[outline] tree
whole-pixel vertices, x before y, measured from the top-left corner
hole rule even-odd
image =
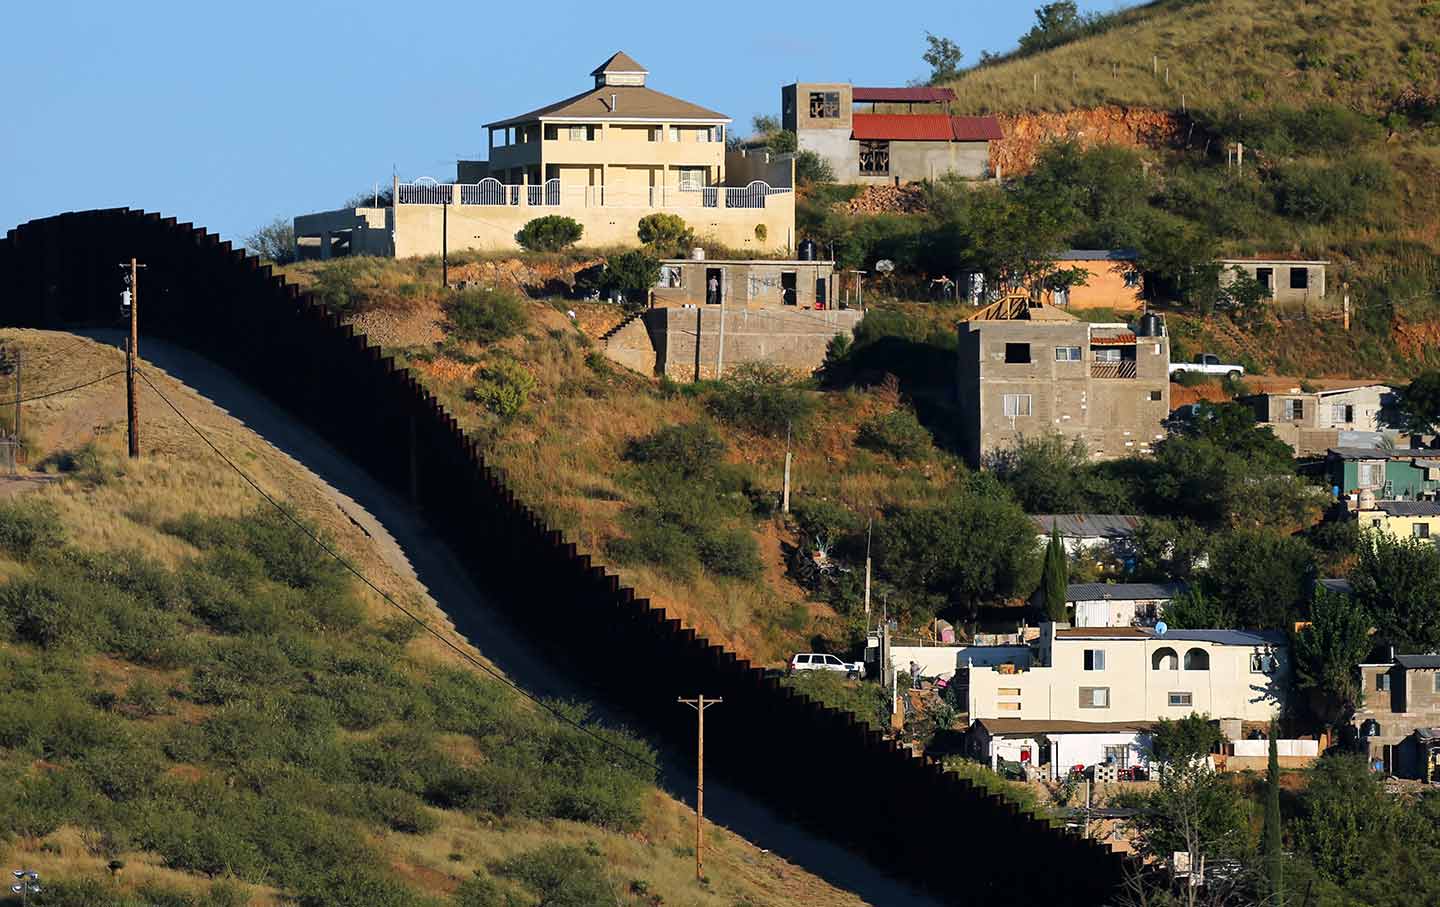
[[[1313,712],[1329,726],[1333,727],[1346,721],[1362,701],[1363,695],[1358,667],[1371,647],[1369,614],[1361,603],[1347,595],[1332,592],[1322,586],[1316,586],[1309,624],[1295,634],[1292,647],[1296,687],[1307,695]]]
[[[805,149],[797,152],[795,158],[795,179],[801,186],[817,183],[835,182],[835,174],[830,162],[813,150]]]
[[[1323,876],[1338,884],[1364,874],[1371,862],[1387,845],[1398,817],[1395,805],[1383,789],[1379,776],[1371,772],[1363,754],[1333,753],[1322,757],[1311,769],[1309,782],[1300,800],[1299,815],[1294,825],[1296,847]]]
[[[516,235],[516,241],[526,250],[551,252],[560,251],[576,244],[583,236],[583,226],[573,218],[559,215],[546,215],[527,222]]]
[[[1034,589],[1040,560],[1032,522],[990,476],[971,473],[949,499],[938,505],[895,509],[887,512],[875,528],[876,561],[882,575],[905,592],[937,603],[962,605],[973,611],[981,602],[1027,594]]]
[[[1078,10],[1077,4],[1071,0],[1059,0],[1043,5],[1035,11],[1036,23],[1028,32],[1019,39],[1019,48],[1022,53],[1030,53],[1054,46],[1067,38],[1083,24],[1084,20]]]
[[[1133,564],[1130,572],[1134,580],[1160,582],[1175,580],[1188,583],[1195,577],[1198,564],[1208,559],[1208,550],[1212,535],[1189,520],[1171,520],[1144,516],[1136,527],[1130,541]]]
[[[694,242],[694,235],[692,230],[680,216],[673,214],[660,212],[640,218],[637,228],[638,239],[651,250],[661,256],[672,256],[684,254]],[[647,289],[654,283],[653,279],[645,285]]]
[[[1410,538],[1400,539],[1378,530],[1366,530],[1363,535],[1355,566],[1350,576],[1354,595],[1365,607],[1380,637],[1392,643],[1415,647],[1428,652],[1440,645],[1440,558],[1433,544],[1427,540]]]
[[[1097,473],[1090,461],[1088,450],[1082,438],[1067,438],[1057,432],[1051,431],[1035,436],[1021,437],[1012,445],[994,452],[989,456],[988,469],[1009,487],[1023,507],[1030,513],[1124,512],[1130,505],[1124,483]]]
[[[1187,764],[1199,760],[1214,752],[1228,740],[1216,724],[1205,714],[1193,713],[1180,719],[1161,719],[1156,725],[1152,735],[1152,754],[1155,760],[1169,767]]]
[[[1238,626],[1253,629],[1288,629],[1302,613],[1314,583],[1314,557],[1308,545],[1296,537],[1265,529],[1241,529],[1223,536],[1214,547],[1212,559],[1204,580],[1204,588],[1232,611]]]
[[[269,224],[254,231],[245,238],[245,246],[264,260],[283,265],[295,261],[295,238],[292,222],[284,217],[278,217]]]
[[[1046,549],[1041,587],[1044,595],[1044,608],[1046,616],[1052,621],[1060,622],[1067,619],[1067,572],[1066,553],[1057,528],[1052,526],[1051,536]]]
[[[1258,316],[1262,303],[1272,298],[1271,289],[1239,266],[1231,266],[1231,281],[1222,288],[1221,302],[1228,308],[1237,313],[1254,317]]]
[[[1280,804],[1280,774],[1278,758],[1278,724],[1273,718],[1270,724],[1264,814],[1263,837],[1264,860],[1269,902],[1280,907],[1284,902],[1283,870],[1284,862]]]
[[[764,137],[781,130],[781,124],[777,117],[767,114],[757,114],[752,117],[752,131],[755,136]]]
[[[930,84],[936,84],[956,79],[959,75],[963,53],[955,42],[948,38],[935,35],[927,31],[925,35],[928,49],[922,56],[923,61],[931,67]]]
[[[798,137],[794,131],[781,129],[769,134],[766,144],[767,150],[776,155],[795,153],[798,148]]]
[[[1209,441],[1225,452],[1239,455],[1252,465],[1289,473],[1293,467],[1293,452],[1289,445],[1277,438],[1269,426],[1258,425],[1253,410],[1246,405],[1232,402],[1219,404],[1201,403],[1197,412],[1181,429],[1185,436]]]
[[[1162,617],[1168,626],[1175,629],[1221,629],[1233,627],[1235,623],[1234,613],[1219,600],[1208,596],[1199,588],[1191,587],[1181,592],[1163,606]]]
[[[1419,434],[1430,434],[1440,429],[1440,370],[1423,371],[1399,392],[1399,400],[1393,411],[1385,414],[1388,420],[1406,433]]]
[[[600,283],[603,293],[620,292],[631,306],[644,306],[650,290],[660,277],[660,261],[643,250],[632,250],[608,258]]]
[[[616,902],[616,893],[605,875],[605,864],[598,858],[590,855],[584,848],[559,844],[546,844],[538,849],[494,863],[491,868],[497,875],[517,881],[539,898],[536,907],[588,907]]]

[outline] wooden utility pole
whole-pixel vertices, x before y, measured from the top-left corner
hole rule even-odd
[[[127,345],[126,375],[127,379],[127,412],[129,456],[133,459],[139,458],[140,452],[138,433],[139,412],[137,390],[135,381],[138,352],[138,270],[147,266],[132,256],[128,264],[130,301],[129,306],[129,335]],[[120,263],[121,269],[128,266],[124,263]]]
[[[442,289],[448,289],[448,218],[449,196],[442,198]],[[454,192],[453,187],[448,191]]]
[[[698,725],[697,764],[696,835],[695,849],[697,881],[703,881],[703,804],[704,782],[704,713],[707,708],[722,703],[724,698],[706,698],[703,694],[694,699],[677,699],[678,702],[692,707],[697,713]]]
[[[867,539],[865,565],[864,588],[864,608],[866,627],[868,633],[871,613],[871,537],[873,526],[873,516],[867,524]]]
[[[14,438],[18,441],[21,437],[22,425],[22,396],[21,383],[22,351],[18,345],[14,349],[15,391],[15,407],[13,431]]]
[[[790,510],[790,488],[792,457],[791,446],[791,426],[787,422],[787,444],[785,456],[782,497],[782,512],[788,514]]]

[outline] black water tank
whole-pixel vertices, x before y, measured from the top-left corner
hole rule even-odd
[[[1149,337],[1152,336],[1161,336],[1163,332],[1162,322],[1159,316],[1148,312],[1141,316],[1138,324],[1137,335]]]
[[[809,239],[804,239],[798,245],[798,252],[799,260],[806,261],[813,261],[816,257],[816,243]]]

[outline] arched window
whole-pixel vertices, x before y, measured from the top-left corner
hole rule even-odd
[[[1173,648],[1163,647],[1154,651],[1152,658],[1152,670],[1176,670],[1179,664],[1177,652]]]
[[[1205,650],[1198,648],[1192,648],[1185,653],[1184,660],[1184,666],[1185,670],[1209,670],[1209,655]]]

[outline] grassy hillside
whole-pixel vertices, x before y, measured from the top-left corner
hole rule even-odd
[[[36,472],[0,480],[0,777],[8,793],[0,805],[0,854],[9,867],[35,868],[45,880],[45,905],[143,907],[460,905],[478,907],[510,903],[658,905],[856,904],[860,902],[718,828],[707,856],[708,885],[693,881],[691,813],[654,786],[653,774],[481,673],[397,614],[273,510],[150,393],[142,394],[145,458],[124,460],[124,384],[115,379],[27,405],[26,432]],[[155,381],[214,442],[386,592],[479,659],[411,576],[318,480],[209,402],[156,372]],[[28,375],[43,375],[38,391],[114,371],[119,352],[72,336],[6,331],[25,350]],[[607,742],[650,758],[646,742],[587,720],[583,704],[561,708]]]
[[[969,112],[1057,110],[1113,104],[1171,109],[1217,110],[1231,104],[1303,106],[1323,98],[1381,116],[1417,94],[1435,99],[1440,91],[1440,5],[1424,0],[1318,0],[1299,4],[1285,0],[1160,0],[1108,17],[1104,28],[1032,55],[1013,53],[966,73],[954,83],[960,109]]]

